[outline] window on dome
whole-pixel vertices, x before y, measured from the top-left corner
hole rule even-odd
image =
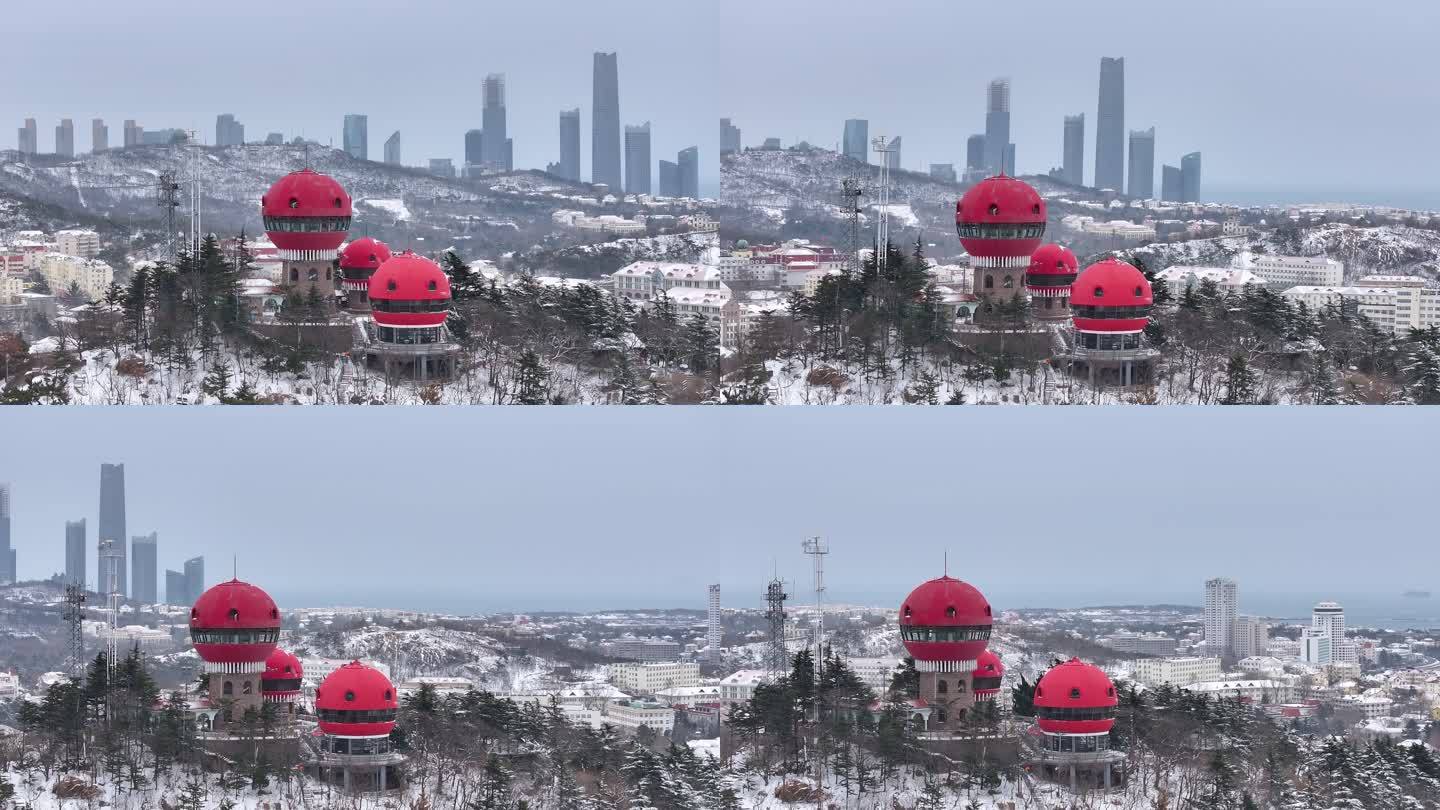
[[[237,608],[232,608],[228,611],[228,616],[232,621],[237,620],[239,616],[239,612]]]
[[[1109,686],[1111,687],[1107,687],[1107,696],[1111,697],[1115,697],[1115,690],[1113,686]]]
[[[335,208],[339,208],[343,207],[343,202],[341,197],[335,197],[333,203]]]
[[[437,283],[434,279],[428,282],[427,289],[430,291],[437,291]],[[1138,287],[1137,289],[1137,295],[1138,293]]]
[[[388,689],[384,693],[384,698],[387,702],[392,699],[392,691]]]
[[[350,690],[346,692],[344,697],[347,702],[353,702],[356,696],[353,690]]]
[[[387,291],[394,291],[398,288],[395,280],[392,279],[387,282]]]
[[[903,612],[905,617],[910,617],[912,613],[911,608],[907,605],[906,605]]]
[[[956,614],[956,608],[952,605],[946,607],[946,616],[953,619]]]
[[[1137,285],[1134,289],[1134,293],[1135,297],[1140,298],[1138,297],[1143,297],[1142,287]]]
[[[1080,698],[1081,694],[1080,690],[1076,687],[1072,687],[1070,691],[1070,699],[1076,699]]]
[[[999,209],[997,204],[992,203],[988,209],[988,213],[993,216],[999,214]]]
[[[1103,287],[1096,286],[1093,291],[1094,297],[1099,298],[1104,297],[1104,292]]]
[[[1032,205],[1032,213],[1036,214],[1040,214],[1040,205],[1037,203]]]
[[[289,198],[288,207],[292,209],[298,209],[299,205],[299,201],[298,198],[293,197]]]

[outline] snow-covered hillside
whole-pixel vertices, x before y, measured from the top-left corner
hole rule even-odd
[[[1398,225],[1367,227],[1342,223],[1328,223],[1304,228],[1290,228],[1248,236],[1219,237],[1175,243],[1157,243],[1123,252],[1123,256],[1139,257],[1151,271],[1163,270],[1172,265],[1227,266],[1235,256],[1245,251],[1277,255],[1323,256],[1344,262],[1347,281],[1371,274],[1414,275],[1433,280],[1440,279],[1440,232]]]

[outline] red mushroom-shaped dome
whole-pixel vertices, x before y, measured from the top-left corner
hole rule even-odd
[[[342,243],[349,228],[353,211],[351,198],[340,184],[328,176],[307,168],[289,174],[274,183],[260,201],[264,226],[271,240],[281,252],[281,259],[332,259],[334,250]]]
[[[390,679],[375,668],[353,660],[329,674],[316,691],[315,706],[320,728],[326,734],[343,737],[386,737],[394,727],[398,703],[396,691]]]
[[[1110,731],[1114,723],[1115,711],[1118,701],[1115,688],[1109,677],[1100,668],[1075,658],[1053,667],[1037,682],[1033,700],[1040,730],[1053,734],[1104,734]]]
[[[982,594],[970,584],[946,575],[924,583],[913,590],[901,606],[899,621],[902,639],[918,670],[954,672],[967,671],[975,666],[975,661],[988,643],[992,627],[991,607]]]
[[[1043,198],[1027,183],[1002,174],[982,180],[967,191],[956,205],[957,232],[966,251],[976,258],[1017,258],[1030,256],[1040,244],[1046,225],[1047,206]]]
[[[999,692],[1005,669],[1003,663],[998,655],[987,648],[976,658],[976,666],[972,673],[972,691],[977,699],[987,699],[992,698]]]
[[[444,323],[451,306],[450,280],[437,264],[406,250],[384,262],[370,278],[368,288],[373,318],[377,324],[390,327],[438,327]]]
[[[1146,327],[1153,298],[1150,283],[1139,270],[1130,264],[1111,258],[1093,264],[1079,274],[1072,286],[1070,300],[1076,329],[1085,332],[1124,333],[1140,332]]]
[[[277,648],[268,657],[265,662],[265,668],[261,677],[261,691],[266,700],[291,700],[300,693],[303,669],[297,657],[290,652]]]
[[[370,237],[363,237],[348,244],[340,254],[339,261],[341,269],[349,269],[376,270],[386,261],[390,259],[392,255],[387,245],[383,242]]]
[[[1025,284],[1028,291],[1036,295],[1067,294],[1078,273],[1078,261],[1075,255],[1070,249],[1054,243],[1047,243],[1036,249],[1030,258],[1030,263],[1025,275]]]
[[[207,672],[261,672],[268,656],[275,650],[281,622],[279,610],[271,597],[262,589],[236,579],[213,586],[202,594],[191,609],[190,632],[197,652],[205,663]]]

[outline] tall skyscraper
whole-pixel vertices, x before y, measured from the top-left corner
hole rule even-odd
[[[1197,203],[1201,201],[1201,152],[1193,152],[1182,156],[1180,169],[1181,175],[1181,202]]]
[[[108,150],[108,128],[103,119],[97,118],[92,119],[92,152],[102,152]]]
[[[681,196],[680,186],[679,167],[677,163],[661,159],[658,163],[658,196],[672,198]]]
[[[966,170],[983,170],[985,157],[985,134],[973,134],[967,139],[966,150]]]
[[[1324,601],[1316,604],[1312,610],[1312,629],[1323,633],[1331,637],[1333,643],[1337,643],[1345,639],[1346,625],[1343,607],[1338,603],[1331,601]]]
[[[621,128],[619,106],[617,54],[596,52],[594,56],[592,115],[592,152],[591,183],[605,183],[613,190],[622,189],[621,152]]]
[[[489,74],[483,81],[483,95],[482,126],[484,135],[482,146],[483,151],[482,160],[489,171],[508,171],[512,169],[507,144],[509,140],[507,133],[505,79],[504,74]]]
[[[483,129],[470,129],[464,135],[464,159],[463,166],[468,174],[483,168],[485,157],[484,143],[485,139]]]
[[[1147,130],[1134,130],[1129,133],[1129,156],[1128,167],[1129,177],[1128,196],[1138,199],[1148,199],[1154,196],[1154,174],[1155,130],[1153,126]]]
[[[1108,188],[1118,192],[1124,188],[1125,127],[1124,114],[1124,58],[1103,57],[1101,61],[1096,133],[1095,188]]]
[[[244,125],[237,120],[233,114],[226,113],[217,116],[216,125],[215,146],[227,146],[244,145]]]
[[[869,163],[869,150],[868,119],[847,119],[844,124],[843,143],[843,152],[845,156],[863,163]]]
[[[74,128],[72,119],[64,118],[55,129],[55,154],[62,157],[73,157],[75,153],[74,142]]]
[[[986,125],[984,144],[984,169],[991,174],[997,174],[1005,169],[1006,148],[1010,142],[1010,87],[1008,79],[1000,78],[992,81],[987,90]]]
[[[627,125],[624,130],[625,146],[625,192],[635,194],[651,194],[651,144],[650,121],[641,125],[637,126]]]
[[[1179,202],[1183,199],[1182,176],[1180,168],[1169,165],[1162,165],[1161,201]]]
[[[157,577],[158,573],[158,533],[154,532],[148,535],[136,536],[132,538],[131,555],[133,589],[131,595],[134,600],[147,604],[158,603]]]
[[[88,586],[86,575],[86,565],[88,549],[86,537],[86,518],[73,521],[67,521],[65,527],[65,583],[74,584],[84,588]]]
[[[38,153],[38,138],[36,120],[32,118],[27,118],[18,133],[18,150],[23,154],[32,155]]]
[[[1227,578],[1213,578],[1205,582],[1204,628],[1207,653],[1213,656],[1221,656],[1234,650],[1232,635],[1238,611],[1238,587],[1235,581]]]
[[[720,121],[720,152],[722,157],[727,154],[739,152],[741,148],[741,130],[732,124],[731,119],[723,117]]]
[[[130,147],[141,145],[143,138],[143,128],[133,119],[127,119],[124,123],[123,146]]]
[[[199,598],[205,589],[205,582],[204,561],[203,557],[198,556],[188,559],[184,564],[184,575],[188,592],[186,603],[192,603]]]
[[[1235,654],[1239,658],[1265,655],[1269,644],[1268,625],[1258,617],[1250,616],[1238,616],[1235,622],[1232,638],[1232,644]]]
[[[188,585],[184,572],[167,569],[165,573],[166,588],[165,593],[165,603],[171,605],[185,605],[188,597]]]
[[[368,116],[363,114],[348,114],[344,116],[343,137],[343,148],[351,157],[362,160],[368,160]]]
[[[571,110],[562,110],[559,114],[560,157],[558,165],[560,176],[573,182],[579,182],[581,174],[580,137],[580,111],[578,107]]]
[[[677,165],[679,188],[679,196],[695,199],[700,199],[699,186],[698,147],[692,146],[680,151],[677,156]]]
[[[1003,155],[1002,169],[1008,175],[1014,176],[1017,174],[1016,169],[1016,145],[1012,142],[1006,145]]]
[[[118,556],[118,569],[114,572],[120,594],[128,594],[125,558],[126,528],[125,489],[124,464],[102,464],[100,474],[100,491],[99,522],[97,528],[97,542],[103,546],[106,542],[114,544],[114,550]],[[106,593],[110,571],[106,569],[107,561],[102,558],[97,568],[97,592]]]
[[[384,162],[389,165],[398,166],[402,164],[401,145],[401,135],[399,130],[396,130],[386,141],[384,145]]]
[[[706,637],[709,657],[712,661],[718,660],[723,638],[723,631],[721,623],[721,589],[719,584],[713,584],[708,586],[707,619],[707,632]]]
[[[11,514],[10,485],[6,483],[0,483],[0,584],[6,584],[15,582],[18,575],[15,551],[11,546]]]
[[[1085,120],[1084,113],[1073,115],[1066,115],[1064,119],[1063,162],[1062,176],[1067,182],[1077,185],[1084,185],[1084,160]]]

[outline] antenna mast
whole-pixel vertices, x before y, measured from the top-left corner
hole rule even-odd
[[[85,663],[83,648],[83,620],[84,616],[83,605],[86,600],[85,588],[81,585],[72,583],[66,586],[64,600],[64,617],[69,629],[69,649],[66,664],[66,669],[72,677],[74,683],[78,684],[83,681]]]
[[[783,675],[788,665],[788,657],[785,642],[785,611],[784,604],[787,597],[784,587],[784,582],[776,576],[768,584],[766,594],[767,610],[765,616],[769,623],[770,635],[767,653],[765,657],[765,668],[772,677]]]
[[[890,154],[896,151],[892,140],[884,136],[877,136],[872,141],[872,149],[881,155],[880,170],[880,199],[878,205],[876,240],[876,262],[877,270],[883,272],[886,268],[889,240],[888,226],[890,199]]]
[[[858,252],[860,248],[860,217],[861,213],[860,198],[866,193],[858,178],[851,177],[843,180],[841,194],[843,207],[849,226],[849,240],[848,253],[845,267],[847,274],[854,274],[858,269]]]
[[[176,210],[181,205],[179,196],[180,184],[174,171],[166,170],[159,175],[156,185],[156,205],[162,209],[166,228],[167,258],[173,262],[176,255]]]
[[[190,251],[192,258],[198,256],[202,237],[201,205],[202,195],[199,160],[201,151],[196,130],[187,130],[187,134],[191,147],[190,155],[191,161],[190,196],[191,209],[190,214]]]

